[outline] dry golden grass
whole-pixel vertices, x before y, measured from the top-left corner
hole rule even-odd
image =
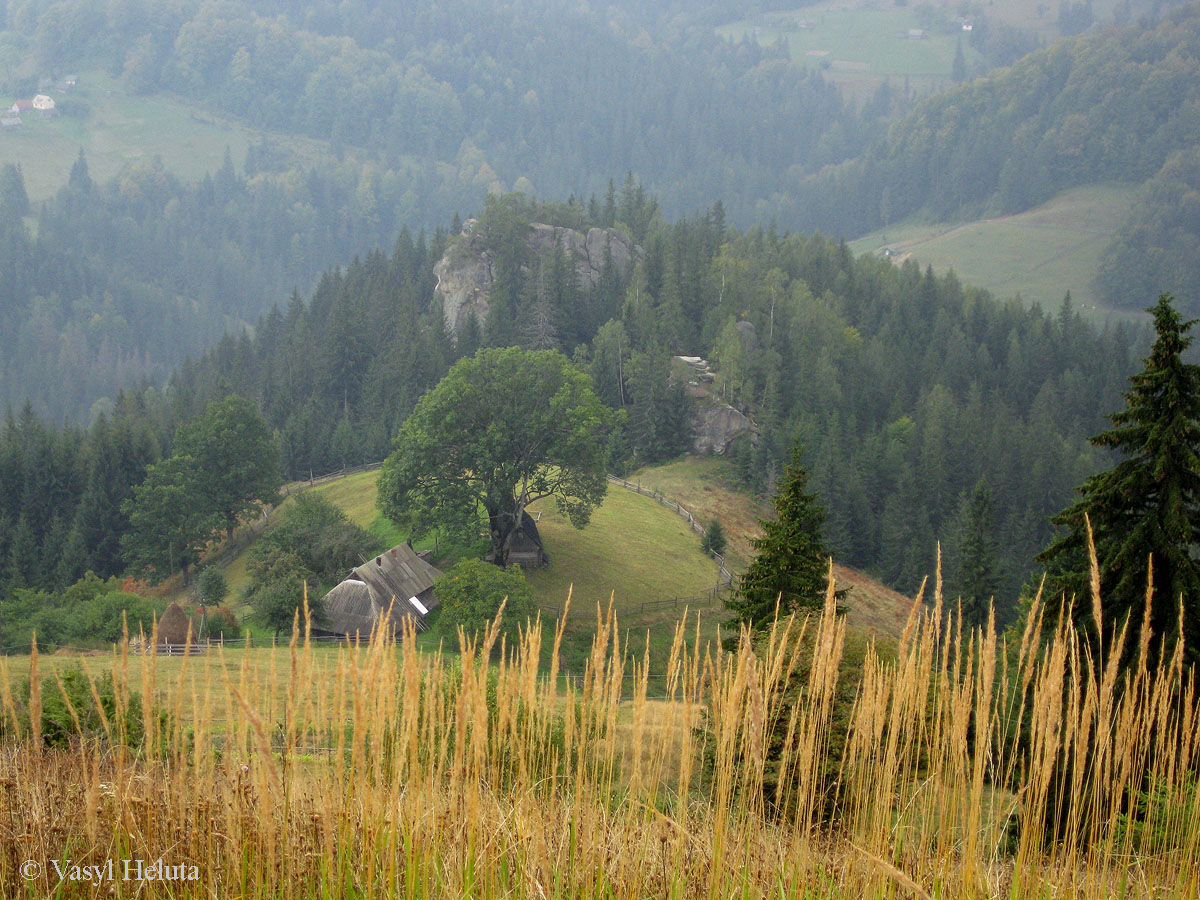
[[[602,618],[583,681],[561,690],[552,651],[550,672],[539,672],[541,630],[532,629],[518,647],[494,648],[497,627],[478,641],[462,638],[460,659],[421,654],[410,637],[320,655],[297,633],[274,675],[286,690],[270,691],[250,664],[208,673],[223,680],[205,692],[188,690],[183,665],[162,685],[158,659],[120,652],[110,660],[117,698],[100,731],[61,751],[42,747],[39,711],[57,682],[38,680],[46,661],[30,658],[32,727],[21,730],[22,699],[4,667],[0,695],[8,737],[0,753],[0,897],[290,898],[475,897],[552,898],[897,897],[1194,898],[1200,885],[1200,804],[1193,789],[1200,759],[1194,686],[1178,655],[1151,666],[1148,644],[1135,648],[1133,669],[1118,673],[1119,641],[1095,661],[1070,627],[1045,620],[1039,598],[1019,646],[1009,647],[992,627],[968,633],[944,610],[939,588],[928,607],[915,604],[893,661],[868,651],[851,708],[839,707],[839,671],[847,625],[836,613],[831,587],[823,612],[804,621],[784,620],[755,643],[745,634],[736,652],[701,648],[677,630],[662,701],[652,701],[643,661],[625,649],[613,615]],[[196,868],[197,880],[58,885],[51,859],[90,865],[132,859]],[[117,733],[134,671],[147,696],[163,696],[168,718],[147,705],[134,709],[146,736],[129,748]],[[1145,814],[1158,840],[1142,846],[1120,817],[1147,785],[1162,800]],[[620,700],[627,674],[636,686],[632,701]],[[1003,824],[1021,825],[1006,846]],[[27,881],[26,859],[44,867]]]

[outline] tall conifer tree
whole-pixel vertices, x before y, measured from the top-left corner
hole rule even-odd
[[[1148,561],[1152,559],[1154,589],[1149,625],[1154,636],[1170,642],[1183,637],[1187,660],[1200,659],[1200,571],[1196,551],[1200,534],[1200,366],[1183,362],[1183,355],[1193,340],[1187,333],[1195,321],[1183,321],[1169,294],[1163,294],[1152,309],[1157,337],[1142,372],[1132,377],[1126,408],[1109,417],[1115,427],[1092,438],[1093,444],[1115,450],[1122,458],[1115,468],[1090,477],[1080,489],[1081,498],[1053,520],[1064,532],[1038,558],[1047,565],[1052,596],[1063,597],[1076,624],[1094,637],[1097,633],[1090,596],[1085,514],[1093,531],[1099,566],[1105,648],[1128,618],[1130,627],[1125,654],[1137,646],[1145,600]]]
[[[825,511],[814,495],[808,492],[808,476],[801,463],[798,447],[794,447],[775,501],[775,518],[761,523],[765,534],[752,542],[757,554],[741,581],[738,592],[727,604],[741,619],[756,628],[770,626],[778,601],[780,616],[804,609],[818,609],[822,607],[828,579],[829,556],[822,533],[825,520]]]

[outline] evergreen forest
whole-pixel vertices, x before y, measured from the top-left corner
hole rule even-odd
[[[939,540],[950,589],[979,558],[958,558],[975,534],[1007,616],[1050,533],[1049,518],[1067,503],[1076,485],[1108,463],[1105,453],[1087,443],[1119,401],[1147,341],[1146,331],[1115,323],[1096,329],[1065,302],[1051,312],[996,298],[916,266],[852,256],[840,242],[766,229],[737,230],[724,224],[721,207],[670,224],[644,189],[631,180],[605,204],[535,204],[518,194],[490,200],[476,225],[501,262],[496,282],[511,285],[511,304],[494,302],[487,321],[456,336],[447,331],[431,268],[458,236],[440,229],[429,239],[404,231],[390,253],[376,252],[324,273],[312,293],[270,310],[251,331],[224,337],[211,351],[179,368],[165,388],[126,393],[89,427],[54,428],[29,409],[9,420],[0,437],[7,581],[52,589],[69,584],[89,568],[102,578],[125,571],[112,537],[130,530],[122,505],[149,465],[172,453],[177,431],[233,392],[252,400],[278,440],[282,476],[295,479],[384,458],[405,416],[457,359],[493,342],[557,347],[591,373],[601,400],[625,414],[610,449],[610,469],[622,472],[687,451],[693,402],[672,375],[671,355],[701,355],[713,361],[722,395],[754,421],[759,439],[744,435],[729,449],[747,489],[768,493],[797,442],[811,487],[827,509],[825,538],[839,560],[877,574],[886,584],[912,592],[933,569]],[[612,224],[636,237],[645,255],[630,272],[603,276],[593,290],[579,288],[554,253],[532,258],[523,237],[532,221],[582,229]]]

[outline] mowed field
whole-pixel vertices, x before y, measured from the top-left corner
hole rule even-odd
[[[1020,296],[1026,301],[1039,303],[1045,308],[1057,308],[1068,290],[1077,309],[1096,318],[1110,315],[1095,290],[1093,280],[1104,253],[1136,197],[1137,187],[1126,185],[1096,185],[1067,190],[1041,206],[1023,213],[960,224],[931,224],[898,223],[855,240],[849,245],[854,253],[879,253],[885,248],[892,248],[897,265],[910,257],[942,274],[952,269],[962,281],[986,289],[1000,297]]]
[[[905,77],[910,88],[922,93],[949,85],[956,47],[961,39],[968,70],[980,57],[967,45],[968,33],[947,31],[940,26],[957,12],[948,8],[937,14],[937,29],[924,26],[915,4],[905,7],[848,0],[835,0],[787,12],[773,12],[718,27],[717,35],[732,41],[753,40],[766,47],[785,41],[793,61],[808,68],[820,68],[828,81],[840,85],[849,95],[864,99],[886,80]],[[908,39],[909,29],[926,28],[925,39]]]
[[[158,157],[167,170],[185,179],[197,179],[220,168],[227,147],[238,170],[242,170],[248,146],[269,138],[300,164],[333,158],[325,144],[315,140],[267,133],[204,110],[170,94],[132,95],[118,82],[96,71],[80,74],[78,87],[71,91],[46,91],[69,112],[51,120],[26,112],[21,129],[0,134],[0,163],[20,163],[29,196],[34,203],[54,195],[65,183],[81,148],[85,151],[92,179],[103,182],[113,177],[129,164],[148,163]],[[0,104],[5,108],[23,98],[2,96]]]

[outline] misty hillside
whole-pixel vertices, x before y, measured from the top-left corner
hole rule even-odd
[[[862,234],[911,216],[932,221],[963,220],[1025,211],[1072,187],[1117,182],[1145,185],[1142,199],[1115,236],[1096,286],[1106,304],[1136,310],[1160,289],[1173,290],[1194,304],[1200,294],[1200,269],[1197,264],[1200,231],[1194,211],[1200,184],[1194,157],[1200,134],[1200,5],[1191,4],[1150,25],[1134,24],[1073,38],[1033,53],[1013,65],[927,100],[899,120],[859,158],[828,168],[809,181],[795,212],[808,226],[846,235]]]
[[[408,224],[429,226],[477,205],[486,191],[517,189],[548,196],[601,194],[609,180],[634,170],[675,214],[696,209],[720,195],[736,220],[749,223],[776,191],[780,172],[810,172],[862,150],[890,111],[890,93],[862,111],[817,75],[791,65],[780,51],[749,42],[733,45],[716,38],[708,4],[678,4],[671,14],[631,3],[616,6],[544,2],[359,2],[336,4],[257,2],[147,4],[135,16],[124,2],[65,2],[11,8],[0,56],[7,64],[0,89],[19,98],[50,73],[102,70],[137,96],[165,93],[189,100],[211,114],[233,117],[277,135],[296,134],[328,141],[335,154],[365,153],[373,164],[403,177],[420,202]]]

